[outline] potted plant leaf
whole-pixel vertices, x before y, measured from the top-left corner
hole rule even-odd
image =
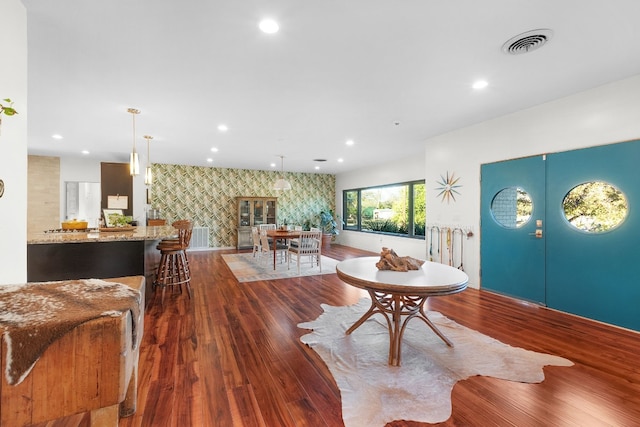
[[[7,105],[0,103],[0,126],[1,128],[2,118],[2,114],[4,114],[8,116],[12,116],[19,113],[13,108],[13,103],[10,98],[6,98],[2,100],[3,102],[7,103]]]
[[[109,219],[109,223],[111,224],[111,227],[118,228],[128,227],[131,226],[131,223],[133,219],[131,216],[127,216],[117,213],[112,213],[108,215]]]
[[[337,218],[331,210],[325,210],[327,211],[322,211],[318,214],[319,222],[319,227],[323,233],[323,237],[322,242],[323,248],[327,248],[334,237],[339,234],[340,230],[338,225],[338,221],[343,222]]]

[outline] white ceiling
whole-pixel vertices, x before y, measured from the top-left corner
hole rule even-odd
[[[145,133],[154,137],[151,147],[151,162],[266,170],[284,154],[286,171],[314,172],[315,158],[324,158],[320,173],[338,173],[422,153],[425,138],[483,121],[640,73],[640,0],[401,0],[271,0],[110,0],[23,0],[28,12],[29,77],[28,126],[30,155],[80,156],[85,148],[93,160],[127,162],[133,137],[130,107],[138,108],[136,142],[144,166],[146,159]],[[538,28],[551,28],[555,35],[543,48],[521,55],[505,55],[501,45],[515,35]],[[261,34],[256,25],[263,16],[277,19],[281,30],[275,35]],[[486,90],[474,91],[470,85],[480,77],[490,82]],[[223,134],[216,129],[223,122],[230,130]],[[356,141],[352,148],[345,145],[347,138]],[[62,134],[63,140],[51,139],[52,134]]]

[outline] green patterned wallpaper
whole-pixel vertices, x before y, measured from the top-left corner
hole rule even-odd
[[[292,191],[278,191],[271,189],[280,172],[270,171],[160,164],[152,164],[154,181],[150,191],[150,203],[153,208],[161,210],[163,217],[170,223],[178,219],[191,219],[196,227],[210,227],[210,247],[235,247],[237,236],[236,229],[237,221],[236,196],[278,197],[277,222],[282,224],[286,218],[288,224],[302,224],[320,211],[328,209],[335,210],[335,176],[324,174],[294,173],[285,173],[285,178],[292,184]]]

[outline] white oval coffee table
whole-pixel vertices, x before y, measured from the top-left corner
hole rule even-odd
[[[413,270],[402,272],[380,270],[375,266],[380,257],[361,257],[345,260],[339,263],[336,268],[338,277],[346,283],[368,291],[371,297],[371,306],[367,312],[347,330],[345,334],[350,334],[371,316],[377,313],[382,314],[387,321],[390,338],[389,358],[388,363],[392,366],[400,366],[402,336],[408,321],[415,317],[422,320],[449,346],[454,346],[451,342],[427,317],[423,308],[424,304],[429,297],[455,294],[466,289],[468,281],[468,275],[460,270],[447,265],[426,261],[419,270]]]

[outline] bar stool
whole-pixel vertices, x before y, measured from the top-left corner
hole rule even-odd
[[[167,286],[177,286],[182,293],[182,285],[185,284],[190,299],[192,295],[190,284],[190,270],[186,250],[189,247],[193,226],[192,222],[188,220],[180,220],[171,224],[178,230],[178,237],[174,239],[164,239],[158,244],[157,248],[161,255],[155,281],[153,285],[154,289],[158,286],[162,287],[162,294],[161,301],[163,305],[165,293]]]

